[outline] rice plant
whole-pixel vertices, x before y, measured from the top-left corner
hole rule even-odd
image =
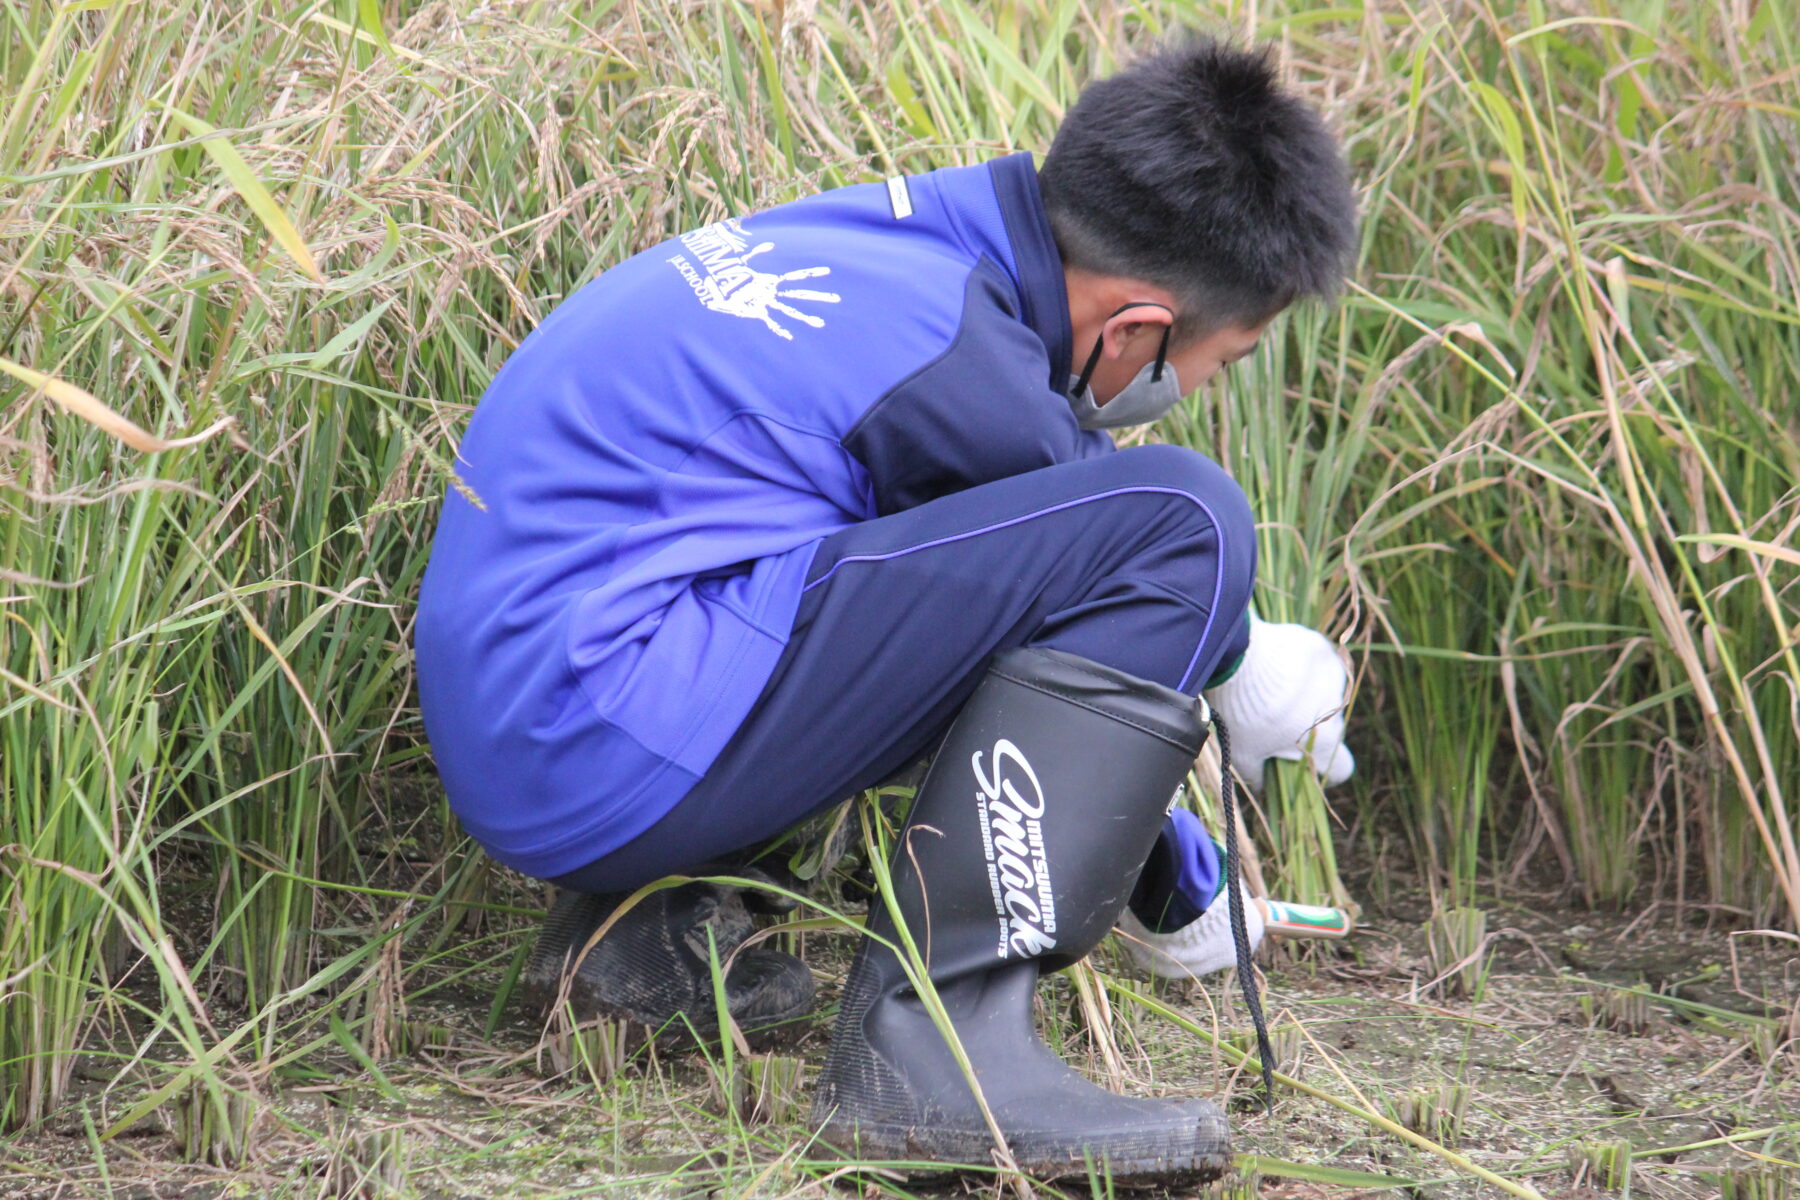
[[[1669,902],[1729,922],[1800,927],[1800,650],[1800,409],[1800,51],[1791,4],[1425,0],[1319,9],[1294,3],[1161,5],[1111,0],[506,4],[259,0],[237,5],[8,2],[0,73],[0,1130],[39,1126],[65,1102],[79,1051],[99,1037],[119,1049],[107,1136],[158,1110],[181,1111],[197,1157],[235,1158],[246,1098],[317,1043],[393,1048],[411,1027],[401,998],[427,970],[504,972],[517,936],[483,914],[510,906],[512,882],[472,857],[437,793],[411,692],[410,609],[462,421],[505,356],[559,299],[613,263],[681,229],[827,187],[1043,146],[1081,85],[1153,40],[1193,28],[1270,42],[1286,74],[1342,132],[1363,199],[1364,242],[1354,281],[1339,305],[1291,313],[1253,360],[1150,434],[1212,452],[1242,481],[1261,514],[1263,616],[1325,628],[1354,655],[1356,780],[1330,795],[1301,767],[1278,769],[1254,826],[1272,883],[1297,899],[1342,900],[1341,855],[1391,844],[1448,909],[1536,872],[1588,906]],[[370,1175],[399,1172],[379,1146]]]

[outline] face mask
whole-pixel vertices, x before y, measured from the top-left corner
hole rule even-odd
[[[1104,334],[1098,339],[1077,381],[1068,394],[1069,404],[1082,430],[1114,429],[1149,423],[1162,417],[1182,399],[1184,393],[1179,384],[1175,370],[1166,361],[1170,328],[1165,326],[1157,355],[1152,363],[1147,363],[1123,389],[1103,406],[1096,403],[1088,385],[1104,349]],[[1149,302],[1139,302],[1121,306],[1111,317],[1135,307],[1157,307],[1169,311],[1166,306]]]

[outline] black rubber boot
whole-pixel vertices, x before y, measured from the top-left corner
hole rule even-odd
[[[1222,1113],[1211,1101],[1124,1098],[1089,1082],[1053,1054],[1036,1035],[1032,1002],[1039,975],[1080,960],[1105,936],[1124,907],[1173,797],[1206,737],[1194,699],[1067,653],[1017,649],[1001,656],[954,723],[919,791],[891,865],[898,907],[971,1062],[987,1103],[1020,1168],[1044,1178],[1104,1170],[1120,1181],[1199,1181],[1218,1176],[1229,1165],[1229,1131]],[[892,952],[867,939],[848,978],[834,1040],[814,1099],[813,1120],[825,1141],[858,1158],[992,1165],[994,1142],[965,1077]],[[872,931],[897,942],[891,917],[878,899],[868,920]]]
[[[624,899],[624,895],[563,892],[547,916],[520,982],[525,999],[543,1011],[566,999],[578,1021],[601,1016],[649,1028],[663,1045],[678,1046],[716,1039],[719,1033],[708,937],[721,963],[730,962],[725,977],[727,1009],[753,1048],[768,1049],[801,1034],[813,1009],[814,981],[806,965],[792,955],[757,946],[732,954],[754,930],[742,890],[698,881],[652,892],[621,916],[601,940],[576,962],[588,940]]]

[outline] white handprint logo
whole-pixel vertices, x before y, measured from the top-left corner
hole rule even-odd
[[[771,315],[771,310],[815,328],[823,327],[825,323],[821,318],[801,311],[783,301],[787,299],[827,303],[840,303],[840,295],[803,288],[782,288],[783,284],[830,274],[828,267],[812,267],[786,272],[779,275],[745,268],[741,277],[732,281],[728,291],[725,279],[717,275],[707,282],[716,286],[716,295],[701,293],[702,302],[710,309],[736,316],[759,319],[774,333],[786,340],[793,340],[793,335]],[[743,255],[743,260],[773,248],[772,243],[764,242]]]
[[[838,304],[842,298],[836,293],[783,286],[802,280],[830,275],[829,267],[809,267],[778,274],[758,270],[748,265],[750,259],[775,248],[771,241],[752,246],[740,220],[728,219],[681,236],[680,241],[699,261],[698,269],[685,255],[676,253],[667,260],[678,269],[706,308],[729,315],[759,320],[781,339],[793,341],[793,334],[775,318],[774,313],[814,328],[824,327],[823,319],[793,307],[786,300]]]

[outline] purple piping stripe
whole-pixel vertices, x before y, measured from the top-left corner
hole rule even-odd
[[[1132,493],[1153,493],[1180,496],[1193,502],[1205,512],[1219,538],[1221,563],[1224,557],[1223,527],[1209,506],[1201,499],[1182,489],[1147,485],[1114,489],[1064,502],[991,525],[885,553],[853,555],[838,560],[826,573],[803,588],[803,593],[828,581],[846,563],[884,561],[1000,530],[1093,501]],[[1224,575],[1223,569],[1215,572],[1215,587],[1206,623],[1199,641],[1177,688],[1184,691],[1209,636],[1218,610]]]

